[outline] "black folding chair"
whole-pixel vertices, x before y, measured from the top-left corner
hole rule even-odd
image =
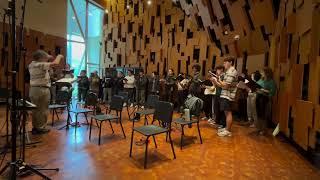
[[[79,108],[71,109],[70,112],[75,114],[75,133],[78,126],[78,115],[80,114],[84,114],[86,121],[85,125],[89,125],[88,117],[88,113],[94,113],[94,115],[98,105],[98,98],[96,94],[94,93],[88,93],[87,98],[86,96],[85,106],[87,107],[92,106],[93,108],[94,109],[83,108]]]
[[[202,139],[199,125],[200,121],[199,123],[200,117],[198,116],[193,116],[190,120],[190,121],[185,120],[183,117],[181,117],[177,119],[174,120],[174,123],[181,125],[181,135],[180,144],[180,148],[182,151],[183,144],[184,128],[187,124],[190,128],[192,124],[197,124],[197,127],[200,140],[200,144],[202,144]]]
[[[70,115],[70,107],[72,92],[67,91],[63,91],[59,90],[56,95],[56,104],[49,105],[49,108],[52,112],[52,127],[54,124],[54,114],[56,114],[58,121],[59,119],[58,115],[57,110],[62,109],[66,109],[67,111],[67,124],[59,129],[60,130],[64,128],[68,129],[69,128],[71,116]]]
[[[135,113],[135,108],[131,111],[130,112],[129,104],[128,99],[129,101],[129,96],[128,92],[120,91],[122,92],[118,92],[118,95],[124,98],[124,103],[126,104],[125,106],[127,110],[129,120],[130,120],[134,119],[132,117]]]
[[[135,112],[138,117],[140,118],[140,116],[144,116],[145,117],[144,120],[144,125],[147,125],[148,123],[148,116],[153,115],[155,111],[155,107],[159,100],[159,96],[157,95],[149,95],[147,99],[147,101],[145,105],[145,109],[142,109]]]
[[[114,132],[111,121],[112,122],[113,121],[119,122],[121,127],[124,138],[126,138],[122,123],[122,112],[124,100],[125,99],[121,96],[113,96],[111,100],[109,111],[110,112],[106,112],[106,114],[102,114],[96,115],[91,117],[90,127],[89,136],[89,140],[91,140],[91,136],[92,126],[93,120],[96,120],[96,123],[100,122],[99,126],[99,142],[98,144],[100,145],[101,136],[102,122],[108,121],[110,125],[112,132],[113,135],[114,133]],[[111,114],[111,111],[115,111],[116,113],[116,115]]]
[[[147,162],[148,141],[150,136],[152,136],[155,144],[156,149],[158,147],[157,146],[155,138],[156,135],[166,133],[167,136],[169,136],[171,146],[173,155],[175,160],[176,156],[174,150],[173,143],[171,137],[171,127],[173,111],[173,104],[169,102],[159,101],[158,102],[155,109],[154,118],[155,119],[159,120],[161,122],[162,126],[151,125],[147,125],[138,127],[134,127],[134,125],[135,121],[133,121],[131,141],[130,148],[130,155],[129,153],[130,158],[132,155],[132,149],[134,133],[135,131],[145,136],[146,136],[145,145],[146,145],[145,149],[145,153],[144,168],[146,168]]]
[[[67,107],[68,115],[69,117],[69,111],[68,107],[70,103],[71,95],[70,97],[70,92],[66,91],[57,91],[56,100],[55,99],[55,104],[50,104],[49,106],[49,110],[51,110],[52,114],[52,121],[51,125],[54,126],[54,115],[56,115],[57,119],[58,121],[59,119],[59,118],[57,110],[62,109],[66,109]]]

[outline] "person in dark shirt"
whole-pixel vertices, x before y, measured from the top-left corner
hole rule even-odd
[[[169,102],[173,102],[171,103],[175,102],[173,100],[173,93],[175,88],[176,82],[176,77],[175,77],[173,69],[169,69],[168,73],[165,80],[166,92],[166,100]]]
[[[117,78],[115,78],[114,83],[113,90],[113,94],[117,94],[122,91],[124,90],[124,86],[123,79],[124,81],[124,76],[123,72],[119,71],[117,74]]]
[[[152,75],[150,79],[149,78],[148,89],[149,93],[155,95],[159,94],[160,85],[159,81],[159,77],[157,72],[152,72]]]
[[[147,77],[145,75],[143,70],[140,70],[139,75],[136,79],[135,83],[136,89],[136,103],[137,105],[141,105],[142,109],[143,108],[145,107],[143,106],[145,102],[146,89],[148,81]]]
[[[103,99],[104,103],[106,103],[110,104],[112,95],[112,88],[114,84],[114,79],[110,73],[111,72],[107,72],[106,75],[103,80]]]
[[[190,86],[189,88],[193,91],[190,91],[196,93],[194,94],[193,95],[199,98],[202,98],[202,89],[201,85],[202,81],[202,78],[200,73],[201,67],[199,64],[196,64],[192,66],[192,68],[194,75],[190,82]]]
[[[87,93],[89,89],[90,83],[85,70],[82,70],[80,74],[80,76],[78,76],[78,101],[85,101]]]

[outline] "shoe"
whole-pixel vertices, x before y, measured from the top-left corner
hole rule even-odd
[[[206,117],[202,117],[201,120],[205,120],[209,118]]]
[[[248,127],[253,128],[257,127],[253,124],[252,124]]]
[[[124,102],[123,107],[126,107],[128,105],[125,103]]]
[[[133,103],[131,103],[130,107],[133,107]]]
[[[218,133],[224,131],[226,129],[222,127],[223,128],[218,128]]]
[[[217,133],[219,137],[231,137],[232,135],[233,134],[229,131],[225,129],[224,130]]]
[[[48,129],[43,128],[39,129],[37,128],[33,128],[32,130],[32,134],[36,134],[34,135],[39,134],[37,135],[41,134],[45,134],[50,132],[50,130]]]
[[[144,109],[144,106],[141,106],[141,109]]]

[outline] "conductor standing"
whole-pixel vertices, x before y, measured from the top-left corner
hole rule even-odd
[[[50,84],[51,86],[50,80],[49,69],[55,65],[59,65],[64,57],[63,55],[58,55],[53,62],[48,62],[54,58],[42,50],[38,50],[33,53],[33,61],[29,64],[28,68],[30,73],[30,88],[29,95],[32,102],[34,104],[38,107],[32,111],[32,123],[33,127],[32,132],[34,134],[44,134],[50,132],[46,128],[48,112],[48,108],[50,99]]]

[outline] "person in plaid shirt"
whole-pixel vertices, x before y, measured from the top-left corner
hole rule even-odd
[[[220,110],[225,112],[226,119],[226,127],[218,130],[218,136],[224,137],[227,136],[232,136],[231,129],[233,119],[231,107],[231,104],[234,100],[236,92],[237,74],[237,72],[233,65],[235,61],[235,57],[230,56],[225,58],[224,59],[224,63],[225,73],[223,77],[224,78],[218,79],[216,77],[212,77],[211,79],[213,83],[217,86],[222,88],[220,98]]]

